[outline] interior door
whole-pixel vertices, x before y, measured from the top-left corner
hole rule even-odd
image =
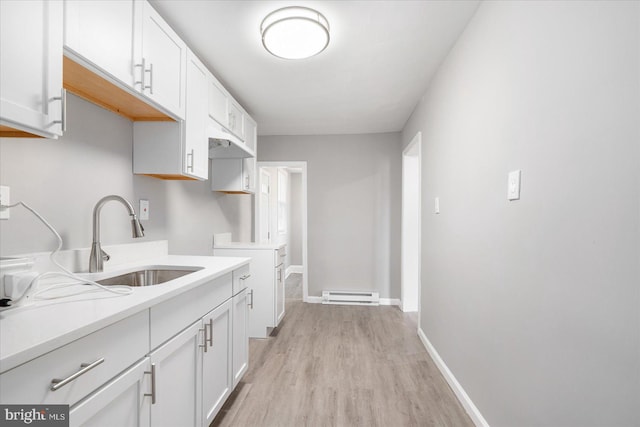
[[[259,203],[259,243],[269,243],[271,240],[271,235],[270,197],[271,175],[265,168],[260,168],[260,180]]]

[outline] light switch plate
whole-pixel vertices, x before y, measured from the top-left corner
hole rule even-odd
[[[515,170],[508,173],[508,200],[520,200],[521,174],[521,170]]]
[[[10,187],[6,186],[0,186],[0,205],[10,205]],[[10,219],[10,208],[0,208],[0,220],[6,220]]]
[[[142,222],[143,221],[149,220],[149,201],[145,199],[140,199],[139,202],[139,218]]]

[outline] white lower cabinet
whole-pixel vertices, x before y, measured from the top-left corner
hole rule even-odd
[[[233,388],[232,369],[232,319],[231,315],[232,307],[232,301],[228,300],[212,311],[203,318],[204,332],[208,333],[207,344],[203,351],[202,378],[203,425],[207,426],[211,423],[230,394]]]
[[[151,388],[151,371],[149,358],[144,358],[92,395],[74,406],[70,410],[70,426],[103,427],[117,426],[122,427],[143,427],[150,426]]]
[[[249,304],[249,290],[245,288],[233,297],[233,360],[232,366],[233,368],[233,387],[237,386],[241,379],[248,369],[248,338]]]
[[[249,276],[249,265],[245,264],[234,271],[117,322],[5,372],[0,375],[0,404],[70,404],[70,426],[139,427],[209,426],[241,377],[248,367],[247,304],[246,280]],[[234,289],[240,289],[234,298]]]
[[[154,373],[152,380],[155,384],[155,400],[151,406],[151,425],[155,427],[202,426],[200,390],[202,382],[202,346],[204,342],[204,331],[202,325],[202,320],[194,323],[182,332],[154,351],[150,355],[151,366]]]
[[[248,329],[250,338],[267,338],[271,328],[277,327],[285,316],[285,302],[284,287],[285,275],[284,270],[285,244],[233,243],[228,245],[223,243],[214,247],[214,256],[248,257],[252,258],[251,265],[250,304]]]

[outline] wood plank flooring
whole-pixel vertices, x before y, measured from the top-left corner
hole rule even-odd
[[[214,421],[211,426],[252,426],[441,426],[464,427],[473,425],[417,337],[415,320],[393,306],[370,307],[306,304],[298,300],[288,300],[285,317],[275,335],[265,340],[251,339],[250,344],[250,366],[247,373]]]

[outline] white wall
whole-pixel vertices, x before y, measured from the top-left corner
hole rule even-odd
[[[403,131],[404,146],[420,130],[423,135],[422,329],[491,426],[640,426],[640,55],[640,2],[522,2],[485,1],[440,69]],[[512,202],[506,201],[507,172],[522,169],[522,199]],[[441,215],[432,215],[433,197],[440,196]]]
[[[323,289],[377,290],[382,298],[400,298],[399,267],[401,164],[400,133],[384,134],[313,136],[259,136],[258,161],[307,161],[309,296],[320,296]]]
[[[139,197],[150,200],[151,220],[144,223],[146,240],[168,239],[170,252],[181,254],[196,254],[211,255],[212,233],[231,231],[237,240],[250,240],[252,218],[251,196],[223,195],[209,191],[208,182],[166,181],[132,174],[132,125],[130,121],[69,94],[68,101],[68,130],[60,140],[1,138],[0,143],[0,184],[10,186],[12,201],[24,200],[46,217],[60,232],[65,242],[65,248],[90,247],[92,234],[92,209],[100,198],[109,194],[117,194],[129,199],[137,210]],[[45,251],[55,248],[55,242],[48,230],[23,208],[12,208],[10,221],[0,221],[0,255]],[[109,203],[102,209],[102,243],[109,244],[132,242],[129,219],[124,208],[116,203]]]

